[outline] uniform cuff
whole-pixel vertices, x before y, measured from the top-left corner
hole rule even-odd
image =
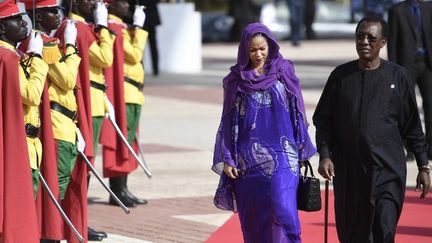
[[[330,153],[329,149],[327,145],[321,145],[319,148],[320,161],[324,159],[329,159],[330,157]]]
[[[416,153],[415,156],[417,164],[417,166],[421,166],[426,165],[428,164],[428,160],[427,153],[425,152],[421,152],[423,153]]]

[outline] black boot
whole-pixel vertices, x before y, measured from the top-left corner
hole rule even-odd
[[[124,189],[125,194],[129,197],[130,200],[137,204],[144,205],[148,203],[149,202],[145,199],[138,198],[135,196],[128,190],[127,185],[127,175],[123,176],[122,175],[123,182],[125,186]]]
[[[89,227],[88,228],[88,240],[91,241],[102,241],[103,239],[108,237],[106,233],[101,231],[97,231]]]
[[[125,187],[124,181],[121,175],[117,177],[110,177],[109,181],[110,185],[110,188],[113,192],[120,200],[126,207],[134,207],[135,203],[127,196],[124,189]],[[109,200],[109,204],[112,205],[119,206],[118,204],[112,196],[110,196]]]

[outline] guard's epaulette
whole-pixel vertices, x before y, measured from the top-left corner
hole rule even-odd
[[[59,41],[57,40],[54,41],[46,42],[45,41],[44,46],[42,52],[42,56],[44,61],[48,64],[53,64],[57,62],[58,62],[61,57],[58,48]]]

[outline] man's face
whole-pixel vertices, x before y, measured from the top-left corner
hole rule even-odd
[[[80,15],[85,18],[88,18],[92,16],[92,12],[96,2],[95,0],[74,0],[77,5],[78,10]]]
[[[18,16],[7,17],[9,18],[0,19],[0,36],[1,36],[3,40],[11,44],[15,45],[19,42],[23,41],[26,38],[28,30],[26,26],[27,26],[27,24],[23,19],[21,15],[16,15]]]
[[[356,36],[356,48],[359,58],[363,60],[370,61],[375,60],[379,58],[380,49],[385,46],[386,42],[387,42],[386,38],[383,38],[382,33],[382,28],[380,23],[370,22],[362,22],[357,31]]]
[[[120,18],[124,18],[128,16],[129,12],[129,4],[127,1],[123,0],[114,0],[112,4],[111,9],[115,9],[115,15]]]
[[[53,30],[57,29],[61,22],[59,13],[57,8],[42,8],[44,9],[39,9],[37,12],[37,21],[42,25],[45,30],[49,32]]]

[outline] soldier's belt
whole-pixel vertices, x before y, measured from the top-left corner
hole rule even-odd
[[[127,77],[124,77],[124,81],[136,87],[140,90],[142,91],[144,87],[144,83],[140,83],[134,80]]]
[[[58,103],[53,101],[51,101],[50,104],[50,108],[53,110],[57,111],[61,113],[72,120],[75,121],[77,114],[77,112],[76,111],[72,111]]]
[[[37,127],[29,123],[28,122],[25,126],[26,132],[27,137],[34,138],[38,137],[39,131],[39,127]]]
[[[97,89],[102,91],[105,92],[107,88],[108,87],[104,84],[101,84],[94,81],[90,81],[90,86]]]

